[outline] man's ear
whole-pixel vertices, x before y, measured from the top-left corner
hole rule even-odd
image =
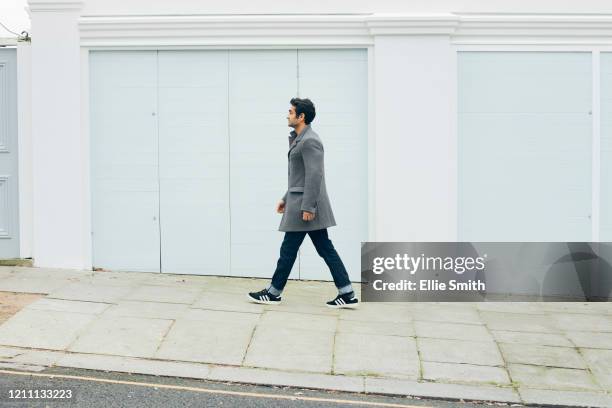
[[[298,117],[298,119],[302,119],[300,118],[304,119],[305,122],[305,113],[301,113]]]

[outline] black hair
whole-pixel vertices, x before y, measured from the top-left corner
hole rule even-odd
[[[310,99],[306,98],[302,99],[298,98],[292,98],[290,102],[295,108],[296,117],[299,117],[303,112],[305,117],[305,122],[308,126],[314,119],[316,115],[315,107],[313,103]]]

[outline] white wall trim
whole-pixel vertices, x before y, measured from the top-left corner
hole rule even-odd
[[[612,15],[573,15],[447,13],[426,15],[376,14],[298,15],[195,15],[173,16],[83,16],[78,20],[82,46],[98,47],[109,46],[141,46],[145,47],[214,45],[221,46],[241,45],[246,46],[269,46],[340,45],[363,46],[372,45],[374,36],[391,35],[449,35],[453,44],[478,44],[483,45],[528,44],[570,45],[575,44],[612,45]]]
[[[82,244],[83,268],[89,270],[93,269],[92,208],[91,177],[91,154],[90,147],[91,143],[90,128],[90,92],[89,62],[90,54],[89,49],[81,48],[80,57],[81,86],[80,87],[81,109],[80,121],[82,142],[80,155],[82,159],[81,167],[82,181],[82,190],[84,207],[83,212],[82,236],[81,240]]]
[[[600,52],[595,50],[592,54],[592,126],[592,206],[591,216],[592,230],[592,242],[599,242],[600,236],[600,194],[601,184],[600,180],[601,170],[601,94],[600,86],[601,80]]]
[[[343,45],[366,46],[372,43],[363,16],[349,15],[325,15],[307,16],[285,15],[245,16],[138,16],[104,17],[82,16],[79,21],[82,46],[164,46],[175,45],[182,46],[205,45],[285,45],[289,46],[314,45]]]
[[[459,22],[458,16],[450,14],[428,15],[411,15],[375,14],[370,16],[366,17],[365,22],[371,35],[450,35],[457,29]]]
[[[367,140],[368,162],[368,196],[368,241],[372,242],[376,242],[376,206],[377,202],[376,193],[376,130],[375,103],[376,99],[375,74],[375,50],[373,46],[369,46],[367,50],[368,57],[367,61],[368,67],[368,136]]]
[[[83,1],[55,1],[33,0],[28,0],[28,6],[29,11],[38,12],[54,12],[77,11],[83,8]]]
[[[458,29],[452,36],[453,43],[458,44],[612,44],[612,15],[562,15],[518,14],[461,14]]]

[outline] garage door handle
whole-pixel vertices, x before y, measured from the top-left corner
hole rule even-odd
[[[154,220],[158,219],[154,216],[153,219]]]

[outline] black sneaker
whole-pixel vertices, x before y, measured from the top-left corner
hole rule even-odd
[[[252,292],[248,294],[249,300],[255,303],[275,305],[280,303],[281,299],[281,296],[276,296],[270,293],[269,293],[267,289],[264,289],[258,292]]]
[[[338,295],[335,299],[330,301],[325,304],[331,308],[353,308],[351,309],[357,308],[359,302],[357,298],[355,297],[354,292],[347,293],[349,294]]]

